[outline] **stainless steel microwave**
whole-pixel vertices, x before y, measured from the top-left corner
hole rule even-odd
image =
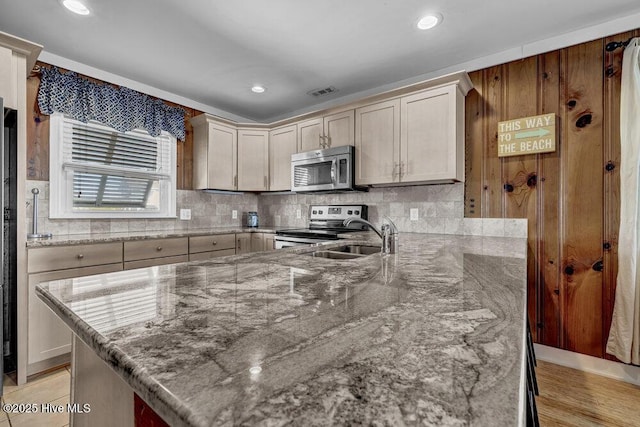
[[[354,146],[341,146],[332,148],[292,154],[291,161],[291,190],[295,192],[340,191],[346,191],[355,190],[354,179]]]

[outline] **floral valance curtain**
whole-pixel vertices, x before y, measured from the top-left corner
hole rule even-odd
[[[111,127],[121,132],[129,131],[135,129],[143,129],[153,136],[158,136],[162,131],[166,131],[183,141],[185,137],[184,110],[178,107],[170,107],[160,100],[124,87],[117,88],[107,84],[98,84],[81,77],[73,72],[63,73],[55,67],[49,68],[42,67],[41,72],[41,81],[38,94],[38,103],[41,113],[50,115],[55,112],[60,112],[66,114],[79,121],[86,122],[94,120]]]

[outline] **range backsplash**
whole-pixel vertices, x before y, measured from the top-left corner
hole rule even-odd
[[[402,232],[485,235],[494,236],[527,237],[527,221],[522,219],[478,219],[464,218],[464,183],[452,184],[381,188],[373,188],[368,192],[356,192],[337,194],[217,194],[188,190],[177,190],[177,212],[182,208],[191,209],[192,220],[168,219],[117,219],[55,220],[49,219],[49,181],[27,180],[26,185],[26,197],[30,205],[32,199],[31,188],[40,189],[38,223],[40,232],[47,231],[57,235],[96,233],[197,230],[218,227],[237,227],[245,224],[246,211],[258,211],[260,226],[306,227],[309,206],[320,204],[365,204],[369,206],[369,220],[373,223],[379,225],[384,215],[390,217]],[[27,230],[32,231],[32,209],[27,207]],[[412,207],[419,210],[419,219],[414,221],[409,220]],[[232,210],[238,210],[238,219],[232,219]],[[297,218],[298,209],[302,217]]]
[[[357,192],[334,194],[291,194],[277,195],[263,194],[258,199],[258,209],[261,223],[281,226],[306,227],[309,206],[321,204],[365,204],[369,206],[369,220],[377,226],[385,215],[391,218],[401,232],[484,235],[493,236],[527,237],[527,221],[523,219],[486,219],[464,218],[464,183],[455,184],[429,185],[401,187],[373,188],[368,192]],[[418,208],[419,218],[415,221],[410,221],[410,212],[411,208]],[[301,218],[297,218],[298,209],[301,213]]]

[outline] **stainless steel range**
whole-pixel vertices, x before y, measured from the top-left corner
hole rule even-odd
[[[343,224],[344,220],[350,218],[355,218],[368,219],[368,209],[367,205],[312,205],[309,209],[309,228],[281,230],[276,233],[275,242],[275,248],[279,249],[287,247],[310,245],[338,239],[338,235],[348,232],[361,231],[367,227],[363,224],[359,223],[353,223],[346,227]]]

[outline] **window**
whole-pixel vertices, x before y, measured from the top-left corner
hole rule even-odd
[[[176,139],[165,131],[158,137],[152,137],[145,131],[137,130],[123,133],[95,122],[83,123],[69,118],[59,113],[51,115],[50,138],[51,143],[50,182],[50,218],[166,218],[175,217],[176,184]]]

